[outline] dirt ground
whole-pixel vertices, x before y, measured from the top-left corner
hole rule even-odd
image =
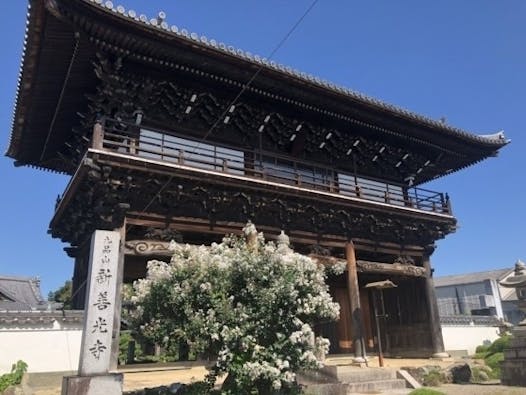
[[[526,394],[526,388],[522,387],[511,387],[499,385],[486,384],[482,385],[477,385],[469,384],[465,385],[453,384],[445,384],[439,387],[431,387],[431,388],[444,393],[447,395],[522,395]]]

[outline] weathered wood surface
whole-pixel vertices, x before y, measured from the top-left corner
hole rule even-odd
[[[356,263],[356,268],[357,272],[370,273],[380,273],[385,274],[406,276],[415,277],[426,277],[426,269],[423,267],[412,265],[407,265],[395,263],[391,264],[385,263],[357,260]],[[310,257],[321,264],[330,265],[344,263],[345,261],[339,258],[315,255],[311,254]]]
[[[357,265],[354,245],[350,240],[346,245],[347,277],[347,288],[349,299],[351,318],[351,327],[354,353],[356,358],[365,358],[362,312],[360,304],[360,294],[357,271]]]
[[[152,255],[159,256],[170,256],[174,253],[169,249],[170,242],[161,241],[143,240],[133,240],[127,241],[124,245],[124,255],[141,255],[148,256]]]

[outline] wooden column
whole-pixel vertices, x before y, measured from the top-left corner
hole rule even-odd
[[[88,266],[90,250],[89,248],[90,244],[90,238],[84,242],[76,249],[75,254],[74,274],[72,281],[72,309],[77,310],[82,310],[85,308],[86,296],[87,291],[86,286],[88,279]]]
[[[119,254],[116,274],[117,276],[117,281],[115,297],[114,322],[112,334],[111,354],[110,367],[110,371],[117,371],[119,352],[119,344],[122,309],[122,292],[124,268],[126,233],[126,222],[124,221],[123,225],[119,228],[114,230],[120,232],[120,239]]]
[[[423,256],[423,266],[426,270],[425,287],[426,301],[428,312],[430,331],[433,353],[432,358],[444,358],[450,356],[445,351],[440,322],[438,307],[431,267],[430,256],[434,249],[434,248],[427,248]]]
[[[85,296],[85,284],[86,274],[84,268],[84,258],[79,252],[75,258],[74,268],[74,272],[72,280],[72,293],[71,308],[76,310],[78,309],[80,310],[84,308]]]
[[[104,133],[104,129],[101,121],[97,120],[93,128],[93,132],[92,136],[91,147],[97,149],[102,149],[103,147]]]
[[[355,362],[361,363],[365,362],[365,354],[363,330],[362,315],[360,304],[360,298],[358,281],[356,259],[354,244],[350,240],[346,245],[347,275],[347,284],[351,314],[351,327],[355,357]]]

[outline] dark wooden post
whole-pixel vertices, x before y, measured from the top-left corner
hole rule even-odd
[[[403,199],[406,207],[411,207],[413,206],[411,200],[409,196],[408,188],[406,187],[402,187],[402,189]]]
[[[434,284],[432,276],[432,272],[430,260],[430,256],[434,250],[435,246],[429,246],[424,250],[423,261],[423,266],[426,270],[425,285],[425,289],[426,301],[428,312],[430,331],[433,353],[432,358],[445,358],[450,356],[445,351],[439,316],[438,306],[437,301]]]
[[[452,211],[451,202],[448,194],[446,192],[445,196],[446,204],[447,214],[448,214],[452,215]]]
[[[351,327],[355,357],[353,362],[361,363],[365,363],[365,353],[363,333],[362,313],[360,305],[360,299],[355,250],[353,242],[349,241],[346,245],[347,275],[347,283],[349,299],[349,304],[351,312]]]
[[[85,258],[79,252],[75,257],[74,274],[72,280],[72,290],[71,309],[79,310],[84,308],[85,296],[85,280],[87,276],[87,271],[85,265]]]
[[[124,261],[125,257],[124,252],[124,248],[126,240],[126,223],[124,219],[123,225],[119,228],[114,230],[120,232],[120,239],[119,254],[117,272],[117,283],[115,297],[114,323],[113,328],[111,350],[110,371],[117,371],[119,354],[119,345],[122,309],[122,291],[124,272]]]

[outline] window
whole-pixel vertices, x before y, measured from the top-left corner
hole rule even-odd
[[[338,182],[340,193],[344,195],[363,198],[369,200],[388,203],[403,206],[404,202],[403,191],[401,186],[380,182],[357,176],[342,173],[338,173]]]
[[[209,170],[217,170],[235,174],[244,174],[244,157],[242,151],[221,147],[207,143],[187,139],[153,131],[142,129],[140,133],[139,147],[137,153],[144,157],[183,164]]]

